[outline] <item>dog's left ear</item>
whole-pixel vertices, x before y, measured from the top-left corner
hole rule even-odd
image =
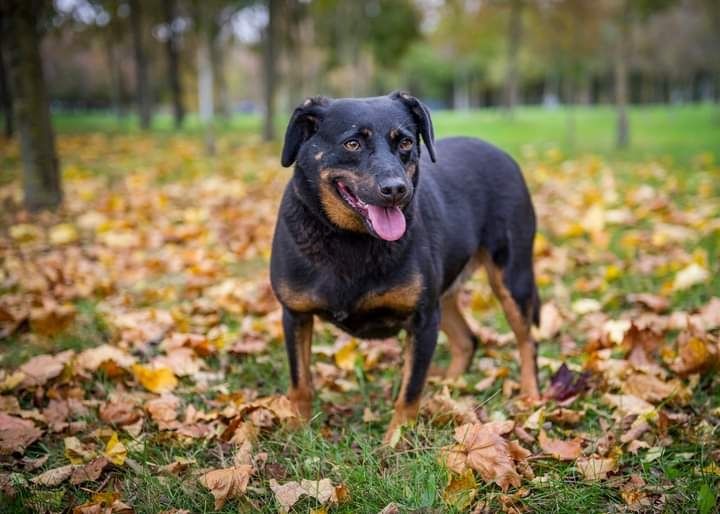
[[[401,101],[412,114],[418,127],[421,136],[428,150],[431,161],[436,163],[436,158],[434,146],[434,130],[429,110],[421,101],[407,93],[402,91],[396,91],[388,95],[394,100]]]
[[[319,96],[306,99],[303,103],[294,110],[286,130],[281,160],[282,166],[287,167],[291,166],[295,161],[301,145],[317,131],[326,108],[330,102],[328,98]]]

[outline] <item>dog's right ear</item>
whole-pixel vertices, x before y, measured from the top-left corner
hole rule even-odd
[[[325,111],[330,102],[329,98],[319,96],[306,99],[302,104],[295,109],[286,130],[281,160],[282,166],[287,167],[291,166],[295,162],[298,153],[302,144],[312,136],[318,129],[323,117]]]

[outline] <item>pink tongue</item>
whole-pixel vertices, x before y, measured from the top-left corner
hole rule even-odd
[[[392,207],[388,208],[372,205],[368,205],[368,212],[374,231],[383,239],[389,241],[394,241],[400,239],[406,231],[406,222],[403,212],[397,207]]]

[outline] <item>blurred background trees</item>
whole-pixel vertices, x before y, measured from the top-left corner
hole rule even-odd
[[[170,117],[176,130],[185,126],[189,112],[194,123],[201,121],[209,153],[214,149],[213,128],[219,119],[241,112],[264,116],[262,134],[267,141],[275,138],[277,120],[307,95],[360,96],[382,94],[401,87],[424,99],[434,109],[504,108],[510,114],[516,105],[538,104],[550,109],[580,105],[609,104],[617,106],[617,145],[628,145],[631,131],[626,108],[629,104],[719,102],[720,90],[720,3],[716,0],[124,0],[3,0],[0,40],[0,100],[6,137],[13,133],[14,120],[22,139],[27,90],[48,101],[53,112],[111,112],[121,120],[134,111],[139,127],[152,127],[154,117]],[[33,36],[42,64],[42,73],[25,73],[43,85],[26,89],[18,79],[27,63],[12,56],[32,49],[19,43]],[[32,28],[20,18],[19,4],[42,6]],[[567,108],[568,132],[573,133],[573,109]],[[52,147],[46,136],[42,147]]]

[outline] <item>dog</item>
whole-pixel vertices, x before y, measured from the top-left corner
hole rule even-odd
[[[385,96],[355,99],[310,98],[294,110],[285,133],[281,162],[284,167],[296,166],[281,201],[272,247],[270,271],[272,288],[282,307],[282,320],[290,374],[289,399],[303,419],[310,419],[312,409],[311,344],[315,316],[358,338],[388,338],[406,330],[402,383],[384,440],[388,443],[398,428],[416,417],[440,329],[447,335],[451,359],[445,376],[455,379],[468,369],[478,343],[459,308],[458,293],[463,282],[480,266],[486,269],[489,282],[516,337],[520,360],[521,394],[533,401],[539,398],[535,344],[530,325],[539,323],[540,302],[533,270],[533,246],[536,224],[533,205],[519,166],[505,152],[477,138],[458,137],[436,140],[429,110],[420,100],[402,91]],[[427,151],[421,153],[421,139]]]

